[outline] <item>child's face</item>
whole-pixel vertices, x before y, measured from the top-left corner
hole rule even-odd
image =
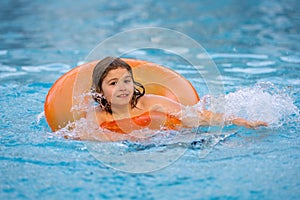
[[[112,107],[114,105],[125,106],[129,104],[132,98],[134,90],[134,85],[132,77],[128,70],[123,68],[118,68],[112,70],[108,72],[107,76],[103,79],[102,86],[103,95],[104,95],[108,102],[110,102]]]

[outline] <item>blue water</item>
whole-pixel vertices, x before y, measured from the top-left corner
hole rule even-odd
[[[118,1],[81,1],[55,0],[48,4],[41,1],[15,1],[5,0],[0,2],[0,114],[1,118],[0,135],[0,199],[177,199],[298,199],[300,194],[300,129],[299,125],[300,91],[300,3],[296,0],[285,0],[239,1],[235,0],[211,1]],[[138,143],[125,142],[102,144],[98,144],[64,139],[52,134],[43,115],[43,105],[48,91],[57,78],[84,61],[89,52],[102,41],[123,31],[144,27],[162,27],[177,31],[190,37],[202,45],[214,61],[221,75],[220,81],[224,86],[224,95],[212,97],[209,106],[219,108],[221,102],[226,102],[227,111],[247,117],[260,118],[269,122],[271,127],[255,130],[233,127],[228,127],[221,132],[204,128],[173,133],[168,133],[170,137],[159,136],[151,140]],[[141,50],[131,52],[131,56],[140,59],[144,59],[166,65],[178,71],[193,83],[201,97],[207,94],[206,82],[198,76],[195,69],[179,58],[161,50]],[[158,155],[171,156],[179,152],[180,156],[166,166],[146,173],[130,173],[125,171],[135,171],[121,156],[140,155]],[[194,139],[182,142],[172,140],[173,135],[188,134],[197,132]],[[106,157],[96,157],[92,150],[97,150],[119,160],[109,164]],[[183,47],[182,52],[188,51],[193,58],[201,59],[201,55]],[[150,159],[149,164],[159,165],[162,161]],[[139,166],[139,160],[135,159],[131,166]],[[120,48],[127,45],[125,41],[120,44]],[[204,75],[207,69],[202,68]]]

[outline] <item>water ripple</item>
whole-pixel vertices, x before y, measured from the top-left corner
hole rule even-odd
[[[22,76],[28,74],[25,72],[9,72],[7,73],[1,73],[0,75],[0,79],[2,79],[10,77]]]
[[[22,66],[21,69],[28,72],[40,72],[44,71],[53,72],[66,72],[71,69],[71,66],[66,64],[60,63],[50,63],[50,64],[35,66]]]
[[[241,73],[250,74],[263,74],[275,72],[277,71],[277,69],[264,67],[265,68],[259,68],[255,69],[251,68],[241,68],[235,67],[237,68],[228,68],[224,69],[224,71],[229,72]]]
[[[0,50],[0,56],[5,55],[7,55],[8,51],[9,50]]]
[[[281,60],[285,62],[292,63],[300,63],[300,57],[294,56],[284,56],[280,57]]]
[[[211,56],[213,59],[220,58],[231,58],[242,59],[246,58],[253,59],[268,59],[269,57],[268,55],[260,54],[239,54],[223,53],[213,53],[215,54],[211,54]],[[201,55],[197,55],[198,58],[201,58]]]
[[[275,61],[262,61],[258,62],[247,62],[246,65],[252,67],[260,67],[274,65],[275,63]]]

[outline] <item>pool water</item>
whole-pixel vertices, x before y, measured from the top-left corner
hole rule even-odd
[[[300,194],[300,129],[299,125],[300,91],[300,25],[299,4],[297,0],[282,1],[278,0],[246,1],[227,0],[223,1],[134,1],[121,2],[103,1],[52,1],[46,4],[41,1],[5,1],[0,2],[0,114],[1,118],[0,135],[0,199],[192,199],[298,199]],[[83,62],[91,50],[102,41],[123,31],[145,27],[163,27],[185,34],[203,46],[215,63],[221,76],[213,84],[223,83],[224,94],[209,97],[208,107],[218,109],[226,108],[227,114],[235,114],[251,119],[260,119],[269,122],[270,127],[253,130],[231,126],[225,128],[220,132],[212,128],[200,128],[196,130],[184,130],[177,132],[163,132],[151,140],[138,142],[95,143],[64,139],[51,132],[43,115],[43,105],[48,91],[52,85],[61,75]],[[163,64],[177,71],[190,80],[201,97],[207,95],[206,80],[199,78],[198,71],[182,59],[162,50],[152,49],[141,49],[128,53],[128,56]],[[180,47],[178,51],[187,52],[193,57],[202,60],[202,54]],[[139,162],[140,156],[155,155],[156,159]],[[155,166],[142,172],[138,166]],[[124,40],[120,45],[120,49],[128,44]],[[201,73],[205,74],[207,68],[202,68]],[[193,134],[193,138],[184,136]]]

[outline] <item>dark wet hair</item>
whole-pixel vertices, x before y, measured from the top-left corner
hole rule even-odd
[[[143,96],[145,93],[145,89],[143,85],[141,83],[134,81],[132,69],[129,64],[119,58],[111,57],[106,57],[97,63],[93,71],[92,80],[92,86],[91,91],[93,99],[100,105],[101,109],[106,111],[112,114],[111,106],[109,102],[100,94],[102,91],[102,83],[104,79],[111,70],[119,68],[123,68],[127,70],[131,75],[133,80],[134,86],[134,90],[132,98],[130,104],[131,102],[131,108],[135,108],[139,98]]]

